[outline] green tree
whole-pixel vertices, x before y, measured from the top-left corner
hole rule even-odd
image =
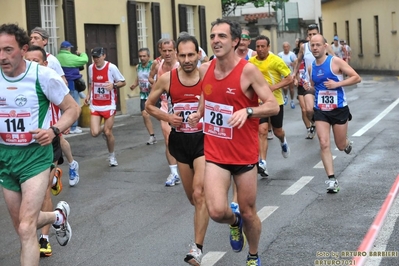
[[[223,15],[228,15],[233,12],[237,7],[238,6],[242,6],[248,3],[252,3],[255,7],[264,7],[266,4],[271,3],[271,6],[274,10],[283,8],[282,7],[284,2],[288,2],[290,0],[274,0],[276,1],[268,0],[221,0]]]

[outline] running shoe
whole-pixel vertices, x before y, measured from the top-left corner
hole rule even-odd
[[[56,178],[56,184],[51,187],[51,191],[54,196],[57,196],[62,190],[62,181],[61,179],[62,175],[62,171],[61,169],[57,167],[55,171],[54,177]]]
[[[307,135],[306,139],[313,139],[313,135],[310,131],[310,127],[308,128],[307,129]]]
[[[52,249],[50,244],[47,240],[46,238],[41,237],[39,240],[40,257],[48,257],[52,255]]]
[[[195,243],[191,243],[193,244],[190,244],[190,251],[187,253],[185,259],[184,257],[184,261],[190,265],[196,266],[200,266],[203,255],[201,250],[199,249]]]
[[[175,184],[180,184],[181,183],[181,179],[179,175],[180,174],[176,174],[175,179]]]
[[[83,132],[81,129],[77,128],[73,129],[71,129],[69,133],[72,134],[79,134]]]
[[[72,230],[70,226],[68,221],[68,217],[70,213],[70,208],[67,202],[63,201],[59,201],[57,205],[55,210],[57,210],[61,212],[61,213],[64,217],[64,223],[61,225],[54,225],[53,223],[53,227],[55,230],[56,234],[56,238],[58,242],[61,246],[63,246],[67,245],[70,240],[72,236]]]
[[[295,109],[295,104],[293,100],[291,100],[290,106],[291,104],[291,109]]]
[[[267,165],[265,160],[261,160],[258,164],[258,173],[263,177],[267,177],[268,175]]]
[[[238,213],[240,212],[238,203],[234,202],[231,202],[230,207],[232,209],[233,213],[239,212]]]
[[[268,133],[267,139],[270,140],[272,140],[274,136],[272,130],[269,130]]]
[[[78,162],[75,161],[75,167],[70,167],[69,170],[69,185],[72,187],[78,184],[79,180],[79,166]]]
[[[353,142],[349,140],[348,139],[349,143],[348,145],[344,150],[346,154],[350,154],[352,150],[352,146]]]
[[[238,226],[234,226],[230,225],[230,244],[234,252],[241,252],[244,247],[245,247],[246,243],[246,239],[245,235],[243,231],[243,222],[240,213],[236,212],[235,215],[239,220],[239,224]]]
[[[165,186],[170,187],[174,186],[175,184],[179,184],[181,182],[179,177],[177,177],[179,176],[171,173],[170,174],[167,179],[165,183]]]
[[[314,124],[315,123],[312,123],[310,129],[311,139],[313,139],[316,133],[316,128]]]
[[[147,145],[151,145],[157,143],[156,137],[154,136],[150,136],[149,140],[147,141]]]
[[[325,181],[325,182],[328,186],[327,189],[327,193],[337,193],[340,189],[338,185],[338,183],[337,179],[333,178],[330,179]]]
[[[288,96],[285,96],[284,99],[284,105],[286,105],[288,101]]]
[[[288,145],[288,143],[285,143],[281,145],[282,152],[282,156],[285,158],[288,158],[290,154],[290,149]]]
[[[110,156],[109,159],[109,166],[112,167],[118,166],[118,163],[115,157],[114,156]]]
[[[247,259],[246,266],[261,266],[261,262],[259,257],[255,258],[250,256],[249,254],[247,257]]]

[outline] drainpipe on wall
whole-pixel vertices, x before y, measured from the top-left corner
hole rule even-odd
[[[171,0],[172,19],[173,34],[173,38],[171,39],[176,40],[177,33],[176,30],[176,24],[177,26],[176,17],[176,7],[175,0]]]

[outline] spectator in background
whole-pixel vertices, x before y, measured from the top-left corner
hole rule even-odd
[[[61,44],[60,50],[57,56],[57,58],[59,61],[65,74],[65,77],[68,83],[69,92],[78,104],[80,103],[79,97],[85,98],[85,94],[80,96],[78,91],[75,88],[75,80],[82,78],[79,68],[83,66],[88,63],[88,57],[86,53],[81,53],[76,50],[76,54],[71,53],[71,48],[74,46],[69,42],[64,40]],[[82,133],[81,129],[77,127],[78,121],[75,121],[71,127],[70,132],[71,134],[75,134]]]

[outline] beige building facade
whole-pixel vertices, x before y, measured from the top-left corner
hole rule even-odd
[[[350,64],[357,70],[372,73],[382,73],[399,75],[399,35],[398,31],[399,21],[399,5],[397,0],[385,0],[381,1],[369,0],[322,0],[322,8],[323,30],[324,35],[330,43],[333,39],[333,36],[338,35],[340,39],[346,40],[352,51]]]
[[[208,54],[212,53],[209,42],[209,37],[211,22],[223,16],[220,3],[216,4],[214,0],[162,0],[154,1],[144,0],[140,1],[118,0],[2,0],[0,12],[0,23],[17,23],[22,27],[29,31],[37,26],[45,28],[50,34],[50,40],[46,48],[47,52],[54,54],[58,53],[60,43],[65,40],[71,42],[77,51],[90,53],[91,49],[97,46],[103,46],[107,52],[107,59],[117,65],[126,80],[127,85],[119,91],[119,98],[118,111],[123,114],[140,112],[138,89],[133,92],[129,88],[136,78],[135,67],[139,61],[138,56],[138,49],[145,47],[149,48],[153,58],[159,55],[155,43],[161,38],[168,38],[177,39],[179,31],[186,31],[197,37],[200,45]],[[87,66],[82,73],[87,80]]]

